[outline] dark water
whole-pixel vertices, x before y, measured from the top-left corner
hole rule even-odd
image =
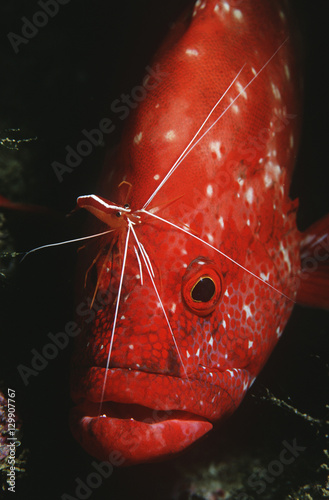
[[[166,31],[168,24],[188,1],[169,0],[165,2],[128,0],[122,5],[109,1],[72,0],[59,8],[59,12],[25,44],[19,44],[16,55],[7,37],[8,32],[21,33],[23,16],[30,20],[41,7],[35,2],[2,0],[0,7],[1,36],[0,137],[8,135],[5,129],[21,128],[21,135],[10,134],[15,138],[39,137],[17,153],[0,147],[0,193],[18,201],[25,201],[49,207],[63,214],[73,209],[77,195],[92,192],[102,163],[104,148],[97,148],[71,173],[63,174],[63,182],[59,182],[51,166],[53,161],[64,162],[66,145],[74,146],[82,139],[81,130],[95,128],[103,117],[112,117],[108,106],[117,97],[139,83],[151,55]],[[245,498],[279,499],[307,484],[324,484],[325,474],[317,472],[321,464],[328,463],[322,451],[326,445],[323,429],[311,426],[304,420],[261,400],[266,388],[304,413],[324,420],[328,401],[328,355],[329,315],[322,311],[296,307],[285,333],[268,364],[240,409],[229,422],[183,456],[164,464],[146,465],[124,470],[117,469],[85,498],[100,499],[174,499],[203,498],[192,495],[191,481],[199,484],[204,481],[213,492],[209,476],[223,482],[216,489],[228,491],[227,481],[241,487]],[[60,333],[68,321],[73,320],[73,289],[76,248],[65,247],[34,254],[14,270],[11,258],[0,263],[7,279],[0,275],[1,380],[4,388],[10,387],[16,390],[17,407],[23,423],[23,445],[28,452],[27,473],[16,485],[16,498],[59,500],[65,492],[76,499],[76,479],[86,480],[93,471],[92,459],[73,441],[68,428],[70,347],[66,348],[36,375],[30,374],[26,386],[17,370],[18,365],[31,366],[31,349],[41,351],[48,339],[48,333]],[[327,51],[326,0],[292,2],[303,33],[305,69],[305,117],[301,149],[293,185],[293,194],[300,197],[299,224],[303,229],[329,211],[328,111],[329,107]],[[7,225],[15,250],[27,250],[41,244],[81,235],[80,218],[36,217],[7,214]],[[307,449],[273,481],[267,481],[265,492],[259,493],[247,483],[256,466],[265,469],[281,454],[284,440]],[[120,121],[109,140],[113,144],[119,139]],[[322,498],[312,487],[311,498]],[[11,249],[8,240],[3,240],[3,248]],[[215,463],[212,477],[208,464]],[[238,495],[225,498],[244,498]]]

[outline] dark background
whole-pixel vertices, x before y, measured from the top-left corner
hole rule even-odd
[[[97,148],[72,174],[65,174],[63,182],[59,183],[51,167],[54,160],[65,163],[65,145],[75,146],[82,138],[80,131],[97,127],[101,118],[111,117],[110,104],[123,92],[127,92],[141,81],[145,67],[167,30],[169,24],[189,1],[127,0],[123,2],[74,0],[60,7],[59,13],[15,54],[7,38],[7,32],[21,33],[23,15],[30,19],[40,8],[35,1],[2,0],[0,7],[0,111],[0,137],[38,138],[15,152],[0,146],[0,193],[15,201],[39,204],[64,215],[73,209],[77,195],[93,192],[101,166],[105,148]],[[110,478],[93,493],[92,499],[194,498],[182,479],[185,473],[207,463],[224,461],[228,471],[248,479],[250,465],[259,460],[264,467],[280,453],[282,440],[294,440],[308,448],[302,459],[276,481],[276,489],[259,497],[251,491],[250,498],[280,498],[304,485],[323,481],[323,476],[316,471],[325,459],[321,449],[325,446],[323,431],[261,400],[267,386],[278,397],[288,401],[300,410],[321,419],[325,418],[328,401],[328,352],[329,318],[326,312],[296,307],[282,340],[242,406],[229,422],[182,457],[168,463],[146,465],[124,470],[115,470]],[[23,423],[23,448],[28,452],[27,473],[17,483],[16,499],[59,499],[64,492],[75,496],[75,478],[85,479],[92,470],[91,459],[72,439],[66,422],[70,404],[68,380],[70,349],[66,349],[25,387],[16,371],[19,363],[30,367],[32,347],[41,351],[49,332],[57,333],[73,318],[73,291],[76,245],[34,253],[21,264],[14,258],[1,258],[0,304],[1,366],[0,377],[4,389],[10,387],[16,390],[18,411]],[[327,58],[327,0],[297,1],[292,2],[302,34],[305,71],[305,114],[301,148],[292,189],[293,195],[300,198],[299,223],[301,230],[329,212],[328,191],[329,182],[328,137],[329,86]],[[2,249],[24,251],[39,245],[81,235],[81,219],[6,213],[6,225],[1,235]],[[117,120],[117,131],[108,138],[112,144],[119,140],[120,124]],[[5,132],[17,128],[21,129],[21,134]],[[241,457],[247,457],[248,467]]]

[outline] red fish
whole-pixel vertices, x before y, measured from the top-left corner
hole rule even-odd
[[[301,80],[287,15],[280,1],[254,0],[235,2],[227,0],[198,0],[174,26],[155,57],[152,68],[158,79],[148,75],[144,81],[144,97],[127,121],[119,148],[106,160],[97,195],[80,196],[77,204],[93,213],[93,230],[107,233],[89,242],[80,253],[78,288],[78,317],[82,331],[77,339],[72,372],[72,396],[76,405],[71,414],[71,425],[74,436],[89,453],[101,460],[108,460],[112,451],[122,456],[122,466],[166,457],[184,449],[209,431],[215,422],[231,414],[239,405],[281,336],[296,301],[328,307],[328,269],[323,258],[313,273],[302,270],[301,260],[328,241],[328,217],[301,235],[296,226],[297,201],[289,199],[289,189],[299,141],[301,93]]]

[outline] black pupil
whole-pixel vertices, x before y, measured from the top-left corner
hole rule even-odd
[[[214,281],[211,278],[207,277],[203,277],[198,281],[194,287],[191,292],[191,296],[194,301],[199,302],[208,302],[214,295],[216,290]]]
[[[118,218],[122,216],[120,215],[122,215],[120,211],[116,212],[116,215]]]

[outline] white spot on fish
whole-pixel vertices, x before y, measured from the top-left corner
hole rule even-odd
[[[197,8],[204,9],[206,5],[206,2],[202,2],[201,0],[197,0],[196,4],[195,5],[196,10]],[[194,12],[196,12],[195,10]],[[194,16],[194,13],[193,14]]]
[[[286,17],[283,11],[281,9],[279,12],[280,18],[283,20],[281,21],[286,21]]]
[[[196,356],[199,357],[200,353],[200,349],[199,347],[196,353]]]
[[[240,186],[243,186],[244,182],[245,182],[243,178],[238,178],[238,182]]]
[[[232,110],[237,114],[239,112],[239,108],[235,103],[232,107]]]
[[[173,303],[170,309],[173,314],[176,312],[176,306],[177,308],[176,303]]]
[[[228,2],[224,1],[223,3],[223,7],[226,12],[229,12],[230,10],[230,6]]]
[[[189,351],[186,351],[186,355],[188,359],[189,359],[191,355],[190,355]]]
[[[224,294],[226,297],[229,297],[229,294],[227,289]]]
[[[252,73],[256,76],[257,72],[253,66],[251,69]]]
[[[208,343],[212,348],[213,344],[213,337],[211,336],[209,341]]]
[[[134,345],[130,344],[129,347],[130,350],[133,350],[134,349]]]
[[[236,85],[237,89],[239,93],[240,94],[241,94],[244,99],[247,99],[247,94],[242,85],[240,84],[242,83],[237,82]]]
[[[176,138],[176,134],[174,130],[172,130],[168,131],[165,135],[165,137],[168,141],[172,141]]]
[[[278,181],[281,174],[281,169],[279,165],[274,165],[271,163],[269,163],[267,167],[271,172],[275,180]]]
[[[274,182],[278,182],[281,173],[281,169],[279,165],[275,165],[271,162],[266,163],[264,180],[266,187],[270,187],[273,183]]]
[[[154,177],[154,180],[159,180],[160,179],[160,175],[158,174],[157,173]]]
[[[260,273],[260,275],[261,279],[267,282],[268,282],[270,273],[268,272],[267,274],[263,273]]]
[[[288,80],[290,80],[291,77],[290,72],[289,66],[286,64],[284,67],[285,73]]]
[[[200,55],[199,54],[198,50],[194,49],[186,49],[186,51],[185,51],[187,55],[196,57]]]
[[[289,253],[287,249],[283,247],[283,245],[281,241],[280,243],[280,250],[283,254],[284,258],[284,261],[287,263],[289,272],[291,271],[291,265]]]
[[[143,133],[141,132],[135,136],[134,139],[134,144],[136,144],[136,145],[140,143],[142,139]]]
[[[212,234],[208,233],[207,236],[209,243],[213,244],[214,242],[214,238]]]
[[[221,227],[224,228],[224,221],[222,216],[221,216],[218,221]]]
[[[279,326],[276,331],[277,337],[280,338],[283,332],[283,331]]]
[[[123,314],[120,319],[123,320],[127,319],[126,318]]]
[[[243,309],[246,313],[246,315],[247,319],[251,317],[252,317],[252,315],[249,305],[245,305],[244,304]]]
[[[210,183],[207,187],[207,196],[211,198],[213,195],[213,187]]]
[[[248,349],[251,349],[253,346],[253,341],[249,341],[248,344]]]
[[[210,151],[216,154],[217,159],[220,160],[222,157],[222,153],[221,155],[220,149],[221,143],[218,141],[214,141],[210,142]]]
[[[234,377],[234,372],[230,370],[227,370],[227,373],[232,377]]]
[[[247,223],[247,225],[250,226],[251,224],[250,220],[248,218]]]
[[[281,98],[281,94],[277,86],[272,82],[271,85],[273,94],[276,99],[280,100]]]
[[[233,14],[236,20],[241,21],[243,19],[243,15],[241,11],[238,9],[234,9]]]
[[[267,188],[271,187],[272,183],[273,183],[272,176],[271,178],[267,172],[264,177],[264,179],[265,187]]]
[[[222,321],[222,324],[224,328],[225,330],[227,326],[225,319]]]
[[[254,200],[254,192],[253,188],[249,188],[246,193],[246,199],[249,204],[252,204]]]

